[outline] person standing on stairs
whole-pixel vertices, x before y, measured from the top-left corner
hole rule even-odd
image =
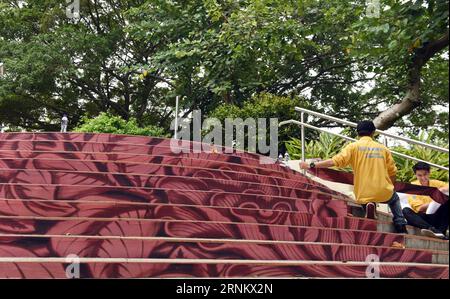
[[[348,145],[338,154],[331,159],[322,162],[310,163],[300,162],[300,169],[307,169],[337,167],[343,168],[348,166],[352,167],[354,175],[354,192],[357,203],[361,204],[366,212],[366,217],[372,219],[376,219],[376,203],[387,203],[392,211],[395,230],[398,233],[407,234],[406,221],[400,203],[400,199],[394,189],[394,185],[396,180],[397,169],[391,153],[387,147],[373,140],[373,136],[376,130],[375,124],[371,121],[363,121],[358,123],[357,129],[359,140]]]
[[[61,131],[62,133],[66,133],[67,131],[68,121],[68,117],[66,113],[64,113],[62,118],[61,121]]]
[[[420,228],[423,235],[443,239],[447,239],[446,234],[449,224],[449,210],[448,201],[441,205],[433,201],[431,197],[422,195],[409,195],[408,198],[409,207],[403,207],[403,213],[408,223],[408,224]],[[418,162],[413,168],[417,180],[412,182],[411,184],[437,188],[444,193],[448,193],[449,189],[449,184],[438,180],[430,180],[430,176],[431,168],[429,164],[422,162]],[[432,209],[434,205],[436,208]]]

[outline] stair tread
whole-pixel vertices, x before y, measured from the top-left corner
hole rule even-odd
[[[161,263],[184,264],[200,264],[204,263],[209,264],[241,264],[245,265],[252,264],[289,265],[327,265],[366,266],[372,264],[371,262],[361,261],[319,261],[309,260],[305,261],[277,260],[225,259],[168,259],[146,258],[84,258],[80,257],[78,261],[81,263],[97,262],[112,263],[147,263],[154,264]],[[66,263],[68,257],[46,257],[42,258],[30,257],[0,257],[0,263],[11,262],[28,262],[32,263],[41,262],[46,262],[57,263],[61,262]],[[449,268],[448,264],[415,263],[415,262],[379,262],[380,265],[389,266],[398,266],[403,267],[422,266],[432,268]]]

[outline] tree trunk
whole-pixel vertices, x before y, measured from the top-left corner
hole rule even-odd
[[[449,44],[449,34],[448,30],[440,39],[426,44],[421,49],[417,49],[412,62],[409,73],[409,82],[407,93],[400,103],[396,104],[380,114],[374,119],[374,123],[377,128],[381,130],[385,130],[393,126],[397,120],[401,119],[404,116],[409,114],[421,104],[420,94],[421,78],[421,68],[436,54],[450,45]]]
[[[396,104],[380,114],[374,119],[374,123],[377,128],[381,130],[385,130],[393,126],[395,122],[404,116],[409,114],[421,104],[420,97],[421,76],[420,74],[421,70],[421,66],[415,64],[410,71],[410,81],[407,92],[405,96],[400,103]]]

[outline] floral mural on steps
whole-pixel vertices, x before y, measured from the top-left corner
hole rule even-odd
[[[278,165],[261,165],[256,154],[243,153],[229,154],[175,154],[171,152],[168,139],[100,134],[63,134],[55,133],[15,134],[0,134],[0,257],[66,257],[69,253],[88,258],[127,258],[160,259],[159,263],[82,263],[81,268],[82,277],[246,277],[250,276],[279,277],[365,277],[366,266],[333,264],[333,261],[364,261],[368,254],[378,254],[383,261],[425,263],[417,266],[381,266],[382,277],[448,277],[448,267],[432,267],[432,252],[421,250],[388,248],[394,242],[404,242],[404,236],[377,232],[376,222],[347,216],[348,208],[343,196],[299,174]],[[65,262],[15,263],[0,263],[0,277],[49,278],[65,278]],[[301,266],[233,263],[232,260],[329,261],[329,264],[306,264]],[[229,263],[202,262],[198,259],[229,260]],[[174,259],[192,259],[198,262],[170,263]],[[308,242],[301,244],[263,241]],[[207,242],[198,239],[214,239]]]

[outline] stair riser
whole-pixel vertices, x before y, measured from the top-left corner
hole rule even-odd
[[[0,162],[1,168],[22,168],[26,165],[32,169],[36,167],[40,167],[46,169],[56,169],[56,167],[63,167],[69,165],[76,165],[76,169],[82,169],[86,163],[94,163],[94,169],[98,168],[97,163],[106,164],[107,168],[120,170],[128,168],[137,169],[142,169],[139,167],[151,167],[155,165],[162,166],[162,165],[175,167],[207,169],[211,171],[219,170],[222,171],[237,172],[245,174],[255,174],[277,178],[300,180],[304,180],[310,183],[319,185],[318,183],[301,176],[296,172],[283,170],[279,171],[257,166],[249,166],[242,160],[242,164],[232,163],[228,161],[227,156],[216,156],[217,160],[209,155],[205,155],[204,159],[194,158],[195,155],[163,156],[138,155],[122,154],[94,153],[58,152],[11,151],[0,151]],[[75,169],[67,167],[67,171]]]
[[[198,154],[212,154],[208,147],[196,151],[188,145],[186,146],[181,145],[172,147],[168,144],[159,145],[142,145],[119,143],[78,142],[60,141],[15,141],[7,140],[5,141],[0,141],[0,150],[5,151],[11,150],[48,151],[87,152],[104,153],[125,153],[143,155],[177,156],[181,153]],[[265,168],[278,170],[282,170],[281,166],[275,163],[265,164],[260,160],[261,156],[255,154],[240,152],[235,152],[231,153],[223,153],[223,155],[228,156],[232,159],[237,159],[241,158],[245,159],[248,165],[259,165]]]
[[[214,277],[218,278],[267,277],[328,277],[367,278],[370,273],[371,269],[366,266],[351,266],[341,265],[325,266],[321,265],[283,266],[228,264],[175,264],[169,262],[165,263],[84,263],[80,265],[80,278],[187,278],[192,277],[203,278]],[[67,273],[74,273],[73,267],[68,268],[69,264],[57,263],[0,263],[0,277],[5,278],[68,278]],[[379,267],[379,278],[430,278],[449,279],[449,274],[448,268],[425,266],[383,266]]]
[[[24,234],[43,235],[63,235],[112,236],[147,237],[195,238],[216,239],[257,240],[320,242],[342,244],[354,244],[390,247],[393,242],[404,243],[404,235],[387,234],[365,231],[331,230],[326,228],[310,227],[296,227],[252,224],[235,224],[203,222],[169,221],[160,220],[150,221],[127,220],[117,221],[107,220],[103,221],[97,220],[54,220],[38,219],[34,220],[28,219],[0,219],[0,234]],[[138,215],[130,213],[130,217]],[[14,240],[14,236],[9,239]]]
[[[287,186],[271,185],[267,185],[260,181],[255,177],[252,183],[248,182],[235,181],[227,179],[211,178],[215,174],[210,172],[209,177],[205,177],[206,173],[203,174],[204,178],[198,177],[190,177],[161,174],[141,175],[133,175],[92,172],[28,170],[8,170],[2,169],[0,173],[0,184],[12,183],[33,184],[46,184],[92,186],[113,186],[144,188],[158,188],[169,185],[173,188],[177,185],[182,186],[191,186],[191,190],[221,190],[229,192],[242,193],[262,194],[277,196],[301,198],[312,193],[329,198],[333,196],[326,188],[322,188],[304,183],[291,181],[287,181]]]
[[[55,132],[12,132],[10,133],[4,133],[0,134],[0,140],[7,140],[18,141],[22,140],[27,141],[56,141],[58,140],[84,142],[101,142],[99,143],[108,142],[142,144],[163,144],[171,141],[168,139],[155,137],[128,135],[85,133],[69,132],[65,133]]]
[[[377,231],[381,231],[386,232],[395,233],[395,228],[392,222],[392,218],[391,218],[390,222],[386,220],[386,222],[379,222]],[[420,229],[415,227],[409,226],[407,226],[408,233],[414,235],[418,235],[418,236],[422,235]]]
[[[112,201],[107,203],[64,203],[57,200],[51,201],[13,200],[0,200],[0,215],[7,216],[57,217],[83,217],[104,218],[115,217],[128,213],[135,213],[146,219],[166,219],[207,221],[226,222],[239,222],[272,224],[289,225],[298,225],[311,221],[316,209],[320,210],[328,207],[329,202],[321,200],[317,202],[309,201],[297,201],[295,204],[296,212],[276,210],[245,209],[237,208],[225,208],[202,206],[177,206],[165,204],[159,204],[154,201],[148,205],[116,202]],[[316,220],[321,218],[315,216]]]
[[[120,187],[82,186],[29,185],[21,184],[6,184],[0,185],[0,198],[11,199],[32,199],[55,200],[113,201],[157,203],[212,206],[250,208],[304,212],[313,213],[319,217],[347,217],[347,209],[345,201],[329,200],[331,198],[315,193],[304,192],[310,195],[311,200],[308,208],[306,205],[306,201],[280,197],[251,194],[221,192],[220,190],[204,192],[200,191],[187,191],[188,187],[195,190],[197,186],[189,185],[183,185],[183,180],[171,181],[166,180],[157,184],[162,189],[151,189]]]
[[[425,251],[407,250],[401,250],[388,248],[366,247],[358,246],[309,244],[305,245],[277,244],[258,244],[207,242],[176,242],[120,239],[95,239],[61,238],[56,237],[48,238],[26,238],[18,239],[11,243],[4,244],[5,238],[0,237],[0,257],[66,257],[70,255],[75,255],[79,257],[104,258],[144,258],[167,259],[220,259],[251,260],[334,261],[366,261],[370,255],[377,255],[380,262],[401,262],[432,263],[434,254]],[[441,261],[437,257],[435,261]]]
[[[299,173],[295,171],[276,164],[265,164],[255,163],[255,160],[246,158],[227,155],[220,155],[208,153],[181,153],[178,155],[165,155],[131,154],[126,152],[122,153],[118,152],[114,153],[102,152],[84,152],[62,151],[52,151],[51,149],[36,151],[28,149],[14,150],[6,150],[0,149],[0,159],[39,159],[83,161],[105,161],[121,163],[149,163],[175,165],[184,165],[188,166],[197,165],[204,165],[205,167],[215,169],[226,166],[235,169],[253,172],[256,170],[262,174],[275,174],[275,176],[295,179],[299,177]]]
[[[235,217],[231,219],[224,219],[216,213],[212,214],[205,211],[210,207],[202,207],[198,209],[206,213],[201,215],[204,217],[195,218],[193,210],[185,207],[175,210],[178,212],[169,212],[171,207],[164,207],[152,214],[148,210],[140,209],[133,210],[129,209],[130,213],[117,212],[112,215],[109,209],[103,208],[106,206],[97,206],[87,205],[91,208],[74,207],[70,204],[71,208],[64,213],[64,208],[59,209],[59,213],[54,213],[53,217],[95,217],[100,218],[115,217],[119,218],[144,217],[148,219],[169,218],[173,220],[204,221],[216,222],[222,219],[222,222],[231,222],[271,224],[278,224],[277,220],[285,218],[272,217],[270,218],[253,218],[248,215],[245,217]],[[322,218],[306,214],[299,214],[285,219],[284,225],[320,228],[330,228],[360,230],[375,231],[375,223],[355,218]],[[406,248],[445,251],[449,251],[449,243],[436,240],[431,240],[414,238],[407,235],[404,241],[400,237],[398,242],[403,243]],[[40,216],[37,214],[47,214],[55,209],[54,205],[45,206],[33,205],[27,207],[27,213],[23,212],[21,216]],[[391,246],[395,238],[390,238],[382,245],[387,246]],[[325,240],[339,242],[343,239],[337,236],[334,238],[328,238]],[[2,210],[2,215],[10,215],[16,212]],[[13,210],[21,209],[14,204],[9,207]],[[76,213],[77,209],[85,212],[83,213]],[[5,232],[14,230],[6,229]],[[12,223],[5,220],[4,223]],[[25,223],[31,222],[23,220]],[[209,236],[204,235],[205,239]],[[378,232],[384,232],[379,229]]]
[[[439,240],[427,239],[407,238],[405,244],[406,248],[422,248],[432,250],[447,251],[448,253],[449,249],[449,243],[440,241]]]
[[[340,194],[309,180],[304,177],[298,176],[294,179],[279,177],[270,173],[261,174],[255,173],[255,169],[243,170],[237,168],[233,169],[226,165],[217,164],[215,168],[208,168],[203,165],[197,167],[182,165],[163,166],[163,163],[151,164],[133,164],[102,162],[78,161],[23,159],[15,160],[0,160],[0,168],[2,171],[7,169],[16,170],[27,170],[48,171],[66,173],[73,172],[74,168],[78,172],[120,174],[136,177],[138,175],[143,177],[154,176],[177,176],[224,180],[253,183],[258,182],[259,184],[302,189],[309,189],[313,188],[321,192],[336,195]]]

